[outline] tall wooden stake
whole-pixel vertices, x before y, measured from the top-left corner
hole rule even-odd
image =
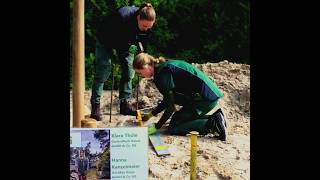
[[[84,41],[84,0],[74,0],[73,13],[73,89],[73,127],[80,128],[81,126],[81,120],[84,119],[84,83],[85,85],[84,78]]]

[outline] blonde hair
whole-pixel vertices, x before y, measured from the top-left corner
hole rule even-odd
[[[136,69],[142,69],[146,66],[148,65],[151,66],[156,66],[161,62],[165,62],[166,60],[166,59],[162,57],[156,58],[155,58],[152,56],[146,53],[139,53],[139,54],[135,56],[133,63],[133,68]]]
[[[140,19],[143,20],[151,21],[155,21],[156,17],[156,14],[154,9],[152,5],[150,4],[152,3],[143,3],[139,8],[138,14],[140,15]]]

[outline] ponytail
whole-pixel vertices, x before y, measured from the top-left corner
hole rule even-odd
[[[152,7],[152,4],[151,3],[147,3],[145,2],[141,4],[139,10],[139,11],[145,7]]]
[[[163,57],[158,57],[160,58],[156,58],[154,62],[157,64],[160,64],[158,63],[163,62],[168,61]]]

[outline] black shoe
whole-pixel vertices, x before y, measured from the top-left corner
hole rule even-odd
[[[98,121],[101,121],[100,106],[100,104],[91,104],[91,113],[90,118],[92,118]]]
[[[122,101],[120,104],[120,114],[125,115],[129,115],[136,116],[137,114],[136,112],[136,108],[132,105],[130,104],[126,101]]]
[[[219,135],[218,139],[219,138],[222,141],[226,141],[227,135],[227,125],[221,110],[219,110],[216,112],[211,116],[212,120],[212,130],[213,132],[217,132]]]

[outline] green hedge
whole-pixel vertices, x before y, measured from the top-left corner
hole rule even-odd
[[[244,0],[230,1],[220,0],[150,0],[155,8],[157,15],[157,19],[153,29],[153,37],[150,44],[151,46],[147,49],[149,53],[156,56],[160,56],[183,59],[189,62],[201,63],[210,62],[217,62],[226,59],[232,62],[250,64],[250,0]],[[144,1],[138,0],[85,0],[85,40],[86,44],[85,51],[86,56],[85,60],[86,72],[86,89],[90,88],[93,80],[93,66],[96,26],[101,22],[101,18],[109,15],[110,11],[130,3],[138,6]],[[115,88],[118,88],[120,72],[117,64],[115,75]],[[72,0],[70,0],[70,21],[72,26]],[[105,89],[110,89],[111,85],[111,77],[105,85]],[[70,38],[70,47],[72,50],[72,43]],[[70,27],[70,33],[72,36],[72,27]],[[115,59],[114,63],[119,64]]]

